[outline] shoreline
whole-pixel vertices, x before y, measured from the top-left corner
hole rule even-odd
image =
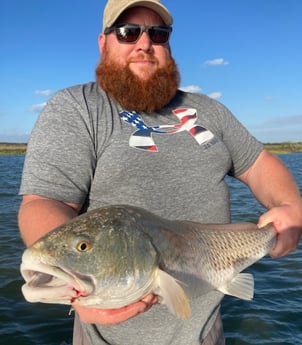
[[[0,142],[0,155],[24,155],[26,152],[27,144],[25,143],[12,143]]]
[[[281,142],[279,143],[264,143],[264,147],[270,152],[274,154],[283,154],[298,153],[302,153],[302,142]],[[27,144],[25,143],[10,143],[0,142],[0,155],[25,155],[26,153]]]

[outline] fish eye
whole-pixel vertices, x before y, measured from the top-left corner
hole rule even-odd
[[[91,249],[91,244],[90,242],[86,240],[83,240],[78,243],[77,242],[76,249],[80,252],[86,252]]]

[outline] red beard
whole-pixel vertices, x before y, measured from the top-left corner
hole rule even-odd
[[[169,103],[171,99],[175,96],[180,80],[178,69],[173,58],[170,57],[165,67],[159,69],[151,75],[149,79],[143,80],[137,77],[130,69],[128,64],[124,67],[107,58],[106,59],[106,52],[96,69],[96,79],[99,86],[112,97],[119,102],[121,106],[130,111],[142,111],[150,113],[160,109],[164,106]]]

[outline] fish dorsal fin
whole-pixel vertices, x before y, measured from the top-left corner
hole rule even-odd
[[[218,288],[218,290],[225,294],[237,297],[246,300],[250,300],[253,298],[254,292],[254,280],[252,274],[246,273],[239,273],[241,274],[236,275],[232,280],[225,285]]]
[[[159,295],[163,298],[162,299],[161,303],[166,305],[171,312],[181,319],[189,319],[191,316],[191,310],[190,306],[189,301],[183,289],[173,277],[167,273],[161,270],[160,269],[158,274],[160,291]]]

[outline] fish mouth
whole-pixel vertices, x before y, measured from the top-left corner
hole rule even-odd
[[[42,262],[36,262],[33,260],[23,260],[21,266],[21,273],[26,283],[22,287],[22,292],[26,300],[30,302],[57,303],[62,304],[71,304],[77,301],[81,298],[89,296],[94,291],[94,284],[92,278],[88,276],[82,276],[78,273],[67,271],[60,267],[46,264]]]

